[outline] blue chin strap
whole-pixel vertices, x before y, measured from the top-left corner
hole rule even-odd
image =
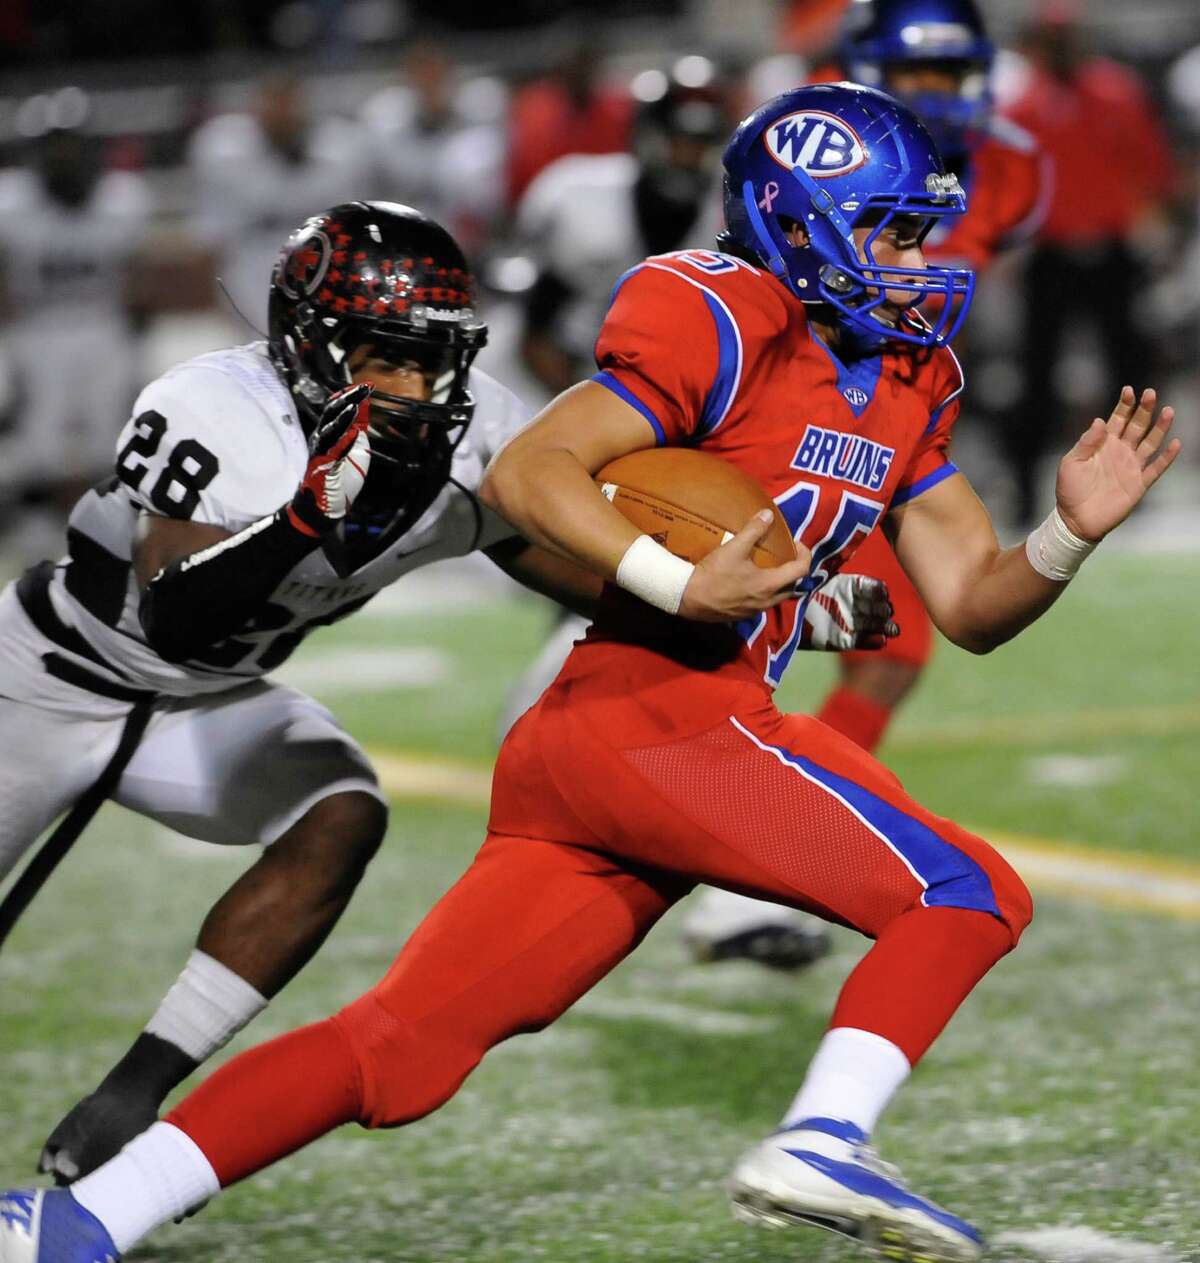
[[[797,248],[780,241],[765,222],[750,179],[742,184],[742,202],[766,267],[806,303],[826,303],[855,332],[857,344],[876,348],[888,342],[901,342],[923,347],[946,345],[956,336],[965,318],[975,290],[975,273],[969,269],[928,265],[923,268],[880,267],[875,260],[872,246],[896,215],[921,216],[931,220],[961,213],[962,206],[956,202],[953,209],[934,197],[923,198],[905,194],[865,199],[855,219],[874,207],[885,212],[864,244],[865,262],[859,259],[853,245],[852,223],[839,213],[830,195],[797,169],[790,173],[807,192],[813,209],[844,246],[835,256],[819,247],[818,240],[824,233],[816,222],[797,219],[809,232],[810,246]],[[901,290],[913,296],[893,326],[874,314],[887,302],[886,289]],[[932,296],[936,310],[928,320],[917,314],[916,309]]]

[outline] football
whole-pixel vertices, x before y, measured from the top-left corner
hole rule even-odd
[[[765,508],[772,510],[775,519],[752,555],[755,563],[765,568],[795,560],[796,552],[792,535],[777,507],[755,480],[727,461],[710,454],[687,448],[666,447],[639,451],[617,458],[594,475],[608,499],[636,526],[678,556],[696,563],[746,525],[755,513]]]

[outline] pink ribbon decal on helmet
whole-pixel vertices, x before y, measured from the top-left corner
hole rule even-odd
[[[764,196],[757,204],[759,208],[769,214],[773,212],[773,204],[780,192],[779,185],[773,181],[769,181],[764,187]]]

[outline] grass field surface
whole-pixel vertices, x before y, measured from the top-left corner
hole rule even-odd
[[[661,923],[639,951],[548,1033],[517,1038],[493,1053],[446,1108],[404,1131],[372,1134],[348,1127],[227,1194],[185,1225],[163,1229],[129,1257],[143,1262],[524,1263],[847,1261],[855,1249],[819,1232],[758,1233],[731,1220],[720,1187],[737,1150],[770,1128],[794,1091],[842,981],[864,944],[839,930],[834,955],[802,975],[782,976],[747,965],[695,966],[678,941],[678,911]],[[981,1225],[993,1241],[989,1259],[1070,1263],[1194,1263],[1200,1259],[1200,1075],[1195,1074],[1200,978],[1200,920],[1183,905],[1170,916],[1112,906],[1087,887],[1073,888],[1069,864],[1021,945],[976,991],[886,1116],[877,1139],[916,1187]],[[920,800],[974,828],[1104,866],[1110,853],[1183,888],[1200,877],[1194,797],[1200,685],[1193,659],[1200,590],[1200,559],[1192,555],[1097,555],[1044,624],[985,660],[943,647],[882,753]],[[306,644],[288,674],[322,696],[360,739],[407,771],[387,842],[349,912],[319,957],[233,1048],[330,1012],[371,985],[424,912],[461,871],[482,838],[486,776],[505,690],[538,647],[548,614],[532,601],[508,599],[369,610]],[[184,841],[118,809],[106,808],[0,955],[0,1179],[28,1181],[46,1132],[126,1047],[182,965],[204,910],[249,859],[244,853]],[[780,698],[789,709],[812,706],[832,677],[832,662],[799,656]]]

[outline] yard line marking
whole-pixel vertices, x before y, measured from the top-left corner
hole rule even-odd
[[[477,805],[490,803],[492,771],[490,766],[443,758],[418,756],[371,749],[367,751],[378,773],[381,785],[389,795],[404,799],[430,799]]]
[[[381,688],[430,687],[451,679],[453,672],[453,658],[440,650],[426,648],[377,646],[357,648],[353,654],[334,651],[311,652],[290,660],[274,674],[274,678],[301,691],[321,695],[351,692],[369,693]]]
[[[977,827],[973,830],[996,847],[1036,890],[1076,901],[1191,920],[1200,920],[1200,864],[1084,845],[1076,842]],[[397,799],[433,800],[485,807],[490,799],[492,769],[478,763],[374,749],[369,751],[385,791]]]
[[[1067,713],[1027,714],[1019,715],[909,723],[903,720],[887,739],[887,749],[891,751],[958,746],[965,742],[1009,743],[1029,746],[1098,737],[1151,736],[1168,736],[1200,731],[1200,702],[1192,701],[1159,705],[1082,709]]]
[[[1178,1256],[1160,1246],[1115,1237],[1087,1227],[1047,1227],[1029,1230],[1008,1231],[993,1237],[993,1244],[1014,1246],[1056,1263],[1179,1263]]]
[[[740,1035],[769,1033],[779,1028],[777,1019],[712,1010],[674,1003],[655,998],[610,998],[593,993],[584,997],[573,1006],[571,1011],[589,1017],[620,1021],[631,1020],[644,1020],[687,1032],[708,1035]]]
[[[1031,885],[1040,890],[1069,899],[1192,920],[1200,919],[1200,865],[1117,851],[1087,847],[1077,843],[978,829]]]

